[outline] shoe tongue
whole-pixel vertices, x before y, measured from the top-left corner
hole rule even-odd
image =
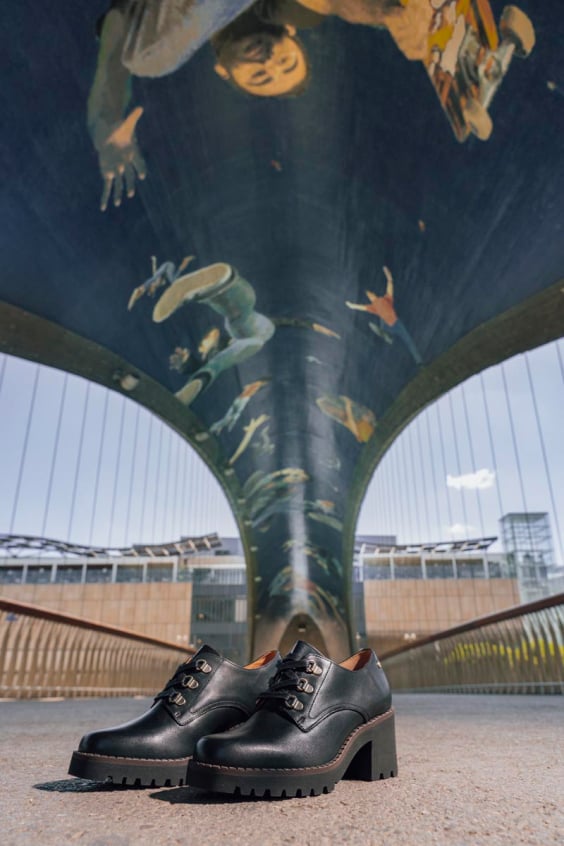
[[[185,663],[189,663],[194,661],[199,657],[205,657],[206,655],[219,656],[219,653],[214,648],[207,644],[203,644],[197,651],[194,655],[186,659]]]
[[[290,653],[286,657],[298,660],[310,655],[317,655],[320,657],[324,657],[321,652],[311,645],[304,641],[298,640],[294,645]]]

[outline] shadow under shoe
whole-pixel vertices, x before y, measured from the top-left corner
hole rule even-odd
[[[221,732],[248,719],[254,710],[257,698],[275,672],[280,655],[275,651],[269,652],[244,667],[240,667],[222,656],[210,646],[204,644],[192,658],[180,665],[172,678],[156,697],[150,709],[134,720],[112,728],[91,732],[83,737],[70,762],[69,773],[80,778],[117,784],[148,787],[181,786],[186,783],[186,770],[197,741],[206,734]]]
[[[198,742],[188,769],[188,784],[201,789],[246,796],[269,797],[297,797],[329,793],[343,777],[375,781],[397,775],[394,717],[389,686],[383,670],[372,650],[366,648],[340,664],[330,661],[307,643],[299,641],[283,660],[267,691],[259,697],[256,711],[247,722],[224,733],[205,737]]]

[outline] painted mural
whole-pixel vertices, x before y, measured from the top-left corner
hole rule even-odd
[[[200,365],[183,387],[175,394],[184,405],[189,405],[224,371],[237,365],[256,354],[272,336],[275,330],[274,324],[268,318],[254,310],[256,296],[253,287],[229,264],[217,263],[182,276],[177,271],[166,278],[170,286],[164,291],[153,309],[153,322],[161,323],[190,302],[205,304],[224,318],[223,327],[212,327],[199,341],[198,352]],[[248,432],[248,437],[231,461],[232,464],[246,448],[258,426],[268,419],[263,416]],[[167,267],[175,268],[172,263],[166,262]]]
[[[359,443],[365,443],[370,440],[375,430],[376,420],[372,411],[346,396],[323,395],[316,400],[319,409],[325,414],[349,430]]]
[[[14,187],[5,188],[6,223],[1,236],[8,269],[0,282],[2,299],[104,346],[169,392],[190,436],[228,490],[243,534],[256,591],[251,617],[262,648],[299,612],[317,620],[334,653],[347,652],[350,639],[350,563],[342,553],[353,481],[378,436],[379,424],[402,390],[466,333],[553,281],[563,253],[557,233],[564,186],[560,140],[564,134],[562,56],[564,28],[554,4],[509,6],[495,0],[156,0],[101,0],[73,5],[72,19],[33,0],[22,0],[4,55],[13,56],[13,70],[0,97],[10,136],[5,172],[15,174]],[[538,209],[548,234],[531,239],[529,208]],[[23,63],[16,44],[26,45],[33,59]],[[45,284],[35,283],[39,256]],[[516,244],[531,245],[518,262]],[[37,44],[37,28],[53,36]]]
[[[138,105],[129,112],[132,77],[161,77],[173,73],[187,63],[205,42],[210,41],[214,54],[213,70],[226,83],[248,95],[260,97],[297,96],[305,91],[311,71],[307,51],[299,36],[299,29],[315,27],[330,15],[352,24],[387,30],[407,60],[422,60],[458,139],[463,142],[472,133],[485,140],[493,130],[488,108],[515,54],[527,57],[536,42],[533,25],[525,13],[512,5],[505,8],[500,20],[501,40],[488,0],[372,0],[259,0],[253,4],[245,0],[183,0],[115,0],[99,22],[99,47],[96,71],[88,99],[88,128],[98,156],[103,185],[100,207],[105,211],[111,201],[118,207],[125,196],[134,197],[137,181],[146,179],[147,168],[136,137],[136,129],[145,109]]]
[[[377,321],[368,323],[371,330],[386,343],[392,344],[396,336],[401,340],[418,366],[423,363],[417,348],[403,322],[399,319],[394,306],[394,284],[392,275],[388,267],[384,266],[383,270],[386,280],[386,291],[381,297],[369,290],[365,291],[369,303],[361,304],[346,301],[347,307],[353,310],[361,311],[376,316]]]

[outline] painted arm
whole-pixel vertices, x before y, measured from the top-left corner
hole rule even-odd
[[[394,287],[393,278],[391,272],[388,267],[384,266],[383,271],[386,278],[387,285],[386,290],[386,294],[393,302],[394,291]]]
[[[112,8],[105,17],[102,28],[96,72],[88,100],[87,113],[88,130],[98,154],[100,171],[104,182],[100,205],[102,212],[106,209],[113,191],[113,205],[120,206],[125,191],[128,197],[134,196],[136,178],[143,180],[146,175],[145,163],[139,150],[135,136],[136,125],[143,112],[143,108],[137,107],[125,118],[131,94],[131,78],[121,59],[124,41],[127,33],[125,16],[118,8]]]

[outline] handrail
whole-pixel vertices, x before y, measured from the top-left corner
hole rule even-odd
[[[5,599],[0,596],[0,611],[5,611],[39,619],[47,620],[56,623],[68,624],[81,629],[85,629],[124,638],[149,645],[157,646],[175,650],[183,654],[194,654],[195,649],[187,647],[181,647],[176,643],[148,636],[135,631],[110,625],[80,617],[54,611],[41,606]]]
[[[109,696],[153,695],[194,650],[180,645],[114,626],[61,613],[37,606],[0,597],[0,696],[10,698]]]
[[[564,593],[511,608],[475,619],[381,655],[381,659],[393,690],[425,692],[490,693],[543,693],[564,694]]]
[[[509,607],[509,608],[476,618],[455,626],[415,640],[409,643],[393,649],[378,655],[381,661],[426,645],[434,643],[438,641],[491,625],[564,604],[564,592],[527,603]]]

